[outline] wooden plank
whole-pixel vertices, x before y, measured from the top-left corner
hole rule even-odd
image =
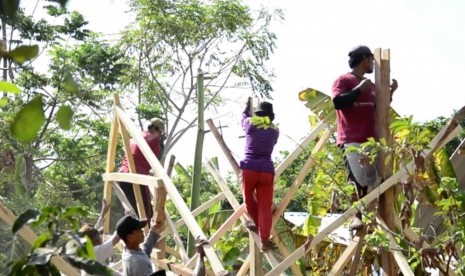
[[[115,113],[114,115],[111,126],[109,137],[107,153],[106,165],[105,172],[108,173],[115,171],[115,162],[117,146],[118,133],[119,125],[118,120]],[[112,183],[108,181],[105,181],[104,186],[103,196],[107,204],[111,205],[112,195]],[[111,207],[107,214],[104,218],[104,233],[108,234],[109,232],[110,219]]]
[[[213,245],[223,237],[227,230],[229,230],[240,217],[244,214],[245,210],[245,206],[241,204],[241,207],[234,212],[217,230],[210,238],[209,240],[208,240],[211,245]],[[195,254],[189,261],[186,265],[186,267],[193,267],[198,258],[198,254]]]
[[[315,163],[314,155],[323,149],[323,148],[329,139],[331,132],[329,129],[326,129],[322,136],[317,143],[312,151],[309,157],[305,163],[302,167],[293,183],[286,193],[283,198],[274,212],[273,217],[273,226],[283,213],[284,213],[285,209],[293,198],[295,194],[307,175],[311,168]]]
[[[227,146],[223,138],[216,127],[212,119],[208,119],[206,122],[208,125],[212,133],[216,139],[226,157],[231,165],[235,174],[236,174],[237,179],[241,179],[241,171],[239,166],[233,156],[230,150]]]
[[[244,262],[240,268],[237,273],[237,276],[246,276],[248,271],[249,271],[250,267],[250,257],[251,259],[250,253],[249,255]]]
[[[360,240],[358,236],[355,236],[353,241],[346,248],[332,268],[328,275],[331,276],[335,276],[342,275],[342,272],[344,268],[349,261],[352,256],[354,255],[359,243],[360,243]]]
[[[192,211],[192,215],[195,217],[207,210],[219,201],[225,199],[224,193],[220,193],[206,202],[202,205]],[[182,218],[175,222],[175,225],[176,229],[185,224],[183,219]],[[168,230],[165,230],[160,233],[160,239],[165,238],[168,234],[172,233]]]
[[[80,271],[73,267],[60,256],[55,255],[51,258],[51,262],[55,267],[66,275],[73,276],[80,276]],[[11,227],[14,223],[17,218],[17,216],[13,214],[13,212],[7,208],[7,207],[0,203],[0,218],[5,221],[5,223]],[[17,232],[25,241],[31,245],[36,241],[38,237],[32,230],[29,226],[25,225]]]
[[[163,188],[159,188],[155,190],[154,199],[156,204],[157,214],[156,218],[157,224],[160,224],[161,231],[164,231],[166,228],[166,219],[164,210],[165,210],[166,201],[167,197],[167,191]],[[155,246],[161,251],[156,254],[157,258],[162,259],[166,258],[166,239],[159,238]],[[171,177],[172,172],[174,167],[176,157],[173,155],[171,155],[169,161],[168,166],[166,171],[168,176]]]
[[[107,181],[118,182],[128,182],[135,183],[135,185],[140,185],[149,186],[151,189],[156,188],[162,188],[164,183],[160,183],[161,179],[157,177],[146,175],[139,174],[135,173],[124,173],[114,172],[112,173],[106,173],[102,174],[102,176],[103,180]]]
[[[148,162],[154,170],[156,176],[162,178],[165,188],[173,203],[176,207],[182,217],[185,221],[187,226],[194,237],[200,237],[206,239],[205,235],[196,221],[182,197],[168,175],[167,175],[159,161],[150,149],[150,148],[141,134],[127,117],[122,109],[116,106],[115,108],[121,123],[126,126],[127,129],[139,147],[139,148]],[[208,244],[204,246],[204,250],[214,272],[217,273],[224,271],[224,268],[222,264],[211,245]]]
[[[401,249],[390,232],[385,232],[387,235],[390,241],[390,252],[397,263],[403,275],[408,276],[414,276],[414,274],[409,265],[407,261],[401,252]],[[377,217],[377,222],[385,229],[389,229],[387,225],[381,217]]]
[[[173,240],[174,240],[177,247],[177,251],[178,251],[184,264],[186,264],[189,260],[189,258],[185,249],[183,243],[177,230],[169,214],[167,210],[165,210],[165,214],[166,222],[168,227],[171,231],[173,235]]]
[[[177,275],[186,276],[190,276],[194,275],[192,270],[187,268],[182,265],[176,263],[167,259],[154,259],[153,261],[155,262],[156,266],[165,270],[170,271],[171,271]]]
[[[407,178],[412,171],[414,163],[410,162],[385,181],[361,200],[358,204],[357,208],[353,207],[350,208],[337,219],[331,223],[316,235],[312,240],[310,244],[301,246],[279,264],[266,274],[268,276],[272,276],[282,272],[313,248],[326,238],[330,234],[344,223],[348,219],[355,214],[360,206],[366,206],[374,200],[378,198],[380,194],[384,193],[389,188],[401,181]],[[456,125],[453,131],[450,132],[446,131],[449,127],[449,123],[441,129],[441,130],[432,140],[427,148],[423,152],[425,156],[428,156],[434,152],[430,149],[437,149],[436,145],[440,143],[444,145],[451,140],[461,132],[462,128]]]
[[[260,251],[260,247],[256,244],[252,236],[252,232],[249,232],[249,251],[250,261],[249,276],[261,276],[264,274],[263,271],[262,256]]]
[[[311,131],[297,147],[276,167],[275,172],[275,180],[279,179],[279,178],[282,173],[300,154],[310,143],[311,142],[316,139],[319,133],[325,129],[328,125],[328,124],[322,121],[315,126]]]
[[[153,196],[153,216],[156,220],[157,226],[158,224],[162,232],[166,227],[166,217],[164,212],[166,203],[167,191],[163,188],[155,188],[153,191],[154,195]],[[156,244],[156,247],[161,250],[155,255],[160,259],[166,258],[166,251],[165,253],[166,245],[166,239],[159,238]]]
[[[352,262],[351,268],[349,274],[350,276],[354,276],[357,275],[358,267],[360,262],[363,244],[364,242],[364,238],[366,234],[367,226],[364,226],[362,230],[358,232],[356,237],[358,237],[359,242],[358,242],[356,247],[354,256]]]
[[[390,102],[391,98],[390,87],[390,64],[389,49],[383,49],[377,48],[374,53],[375,65],[376,108],[377,139],[385,139],[387,146],[392,146],[391,132],[389,128],[390,124]],[[394,227],[393,219],[395,215],[391,203],[395,201],[395,191],[393,187],[381,195],[380,200],[380,206],[379,210],[381,215],[388,225],[389,229],[393,229]],[[383,179],[387,179],[392,174],[392,162],[385,163],[387,154],[379,151],[378,156],[377,168],[379,176]],[[392,256],[386,252],[382,252],[383,268],[387,275],[393,275],[397,269],[395,261]]]

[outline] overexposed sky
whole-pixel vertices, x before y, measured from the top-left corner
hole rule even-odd
[[[365,44],[372,49],[380,47],[391,49],[391,76],[399,81],[399,88],[395,93],[392,105],[401,115],[413,115],[415,119],[422,121],[435,118],[441,115],[449,117],[453,110],[465,106],[465,94],[462,83],[465,76],[465,38],[463,31],[465,24],[465,1],[461,0],[318,0],[311,1],[297,0],[250,0],[244,1],[253,7],[263,5],[282,8],[285,13],[285,22],[275,24],[273,28],[278,37],[278,48],[269,63],[269,67],[274,69],[277,76],[273,84],[276,92],[273,94],[276,117],[281,129],[281,136],[274,154],[283,149],[291,150],[296,146],[293,141],[299,141],[310,130],[307,118],[309,112],[297,98],[297,93],[304,88],[311,87],[330,94],[331,84],[338,75],[349,71],[347,53],[354,45]],[[67,8],[81,12],[89,22],[89,29],[107,34],[110,39],[134,18],[125,12],[129,10],[126,0],[71,0]],[[239,120],[243,105],[235,102],[245,100],[248,95],[242,92],[233,98],[231,113],[222,118],[222,124],[229,125],[223,132],[227,142],[237,158],[241,157],[243,149],[243,139],[236,138],[242,134]],[[191,131],[173,151],[181,163],[188,164],[193,162],[195,139],[195,131]],[[204,156],[222,156],[213,139],[206,135]],[[370,78],[374,81],[374,74]]]

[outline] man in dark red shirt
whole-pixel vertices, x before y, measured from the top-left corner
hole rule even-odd
[[[376,137],[375,85],[363,75],[373,73],[374,55],[367,46],[357,46],[349,52],[349,65],[352,71],[342,75],[335,80],[332,87],[332,98],[337,115],[337,145],[344,151],[350,147],[360,147],[361,143],[367,142],[369,137]],[[348,182],[354,184],[356,188],[356,196],[353,200],[358,200],[367,194],[368,188],[376,186],[379,182],[375,164],[361,164],[360,160],[362,156],[357,152],[350,152],[344,155],[344,160],[348,175]],[[391,96],[398,86],[397,81],[393,79],[391,86]],[[361,225],[361,221],[355,221],[354,226],[358,227]],[[355,217],[361,220],[361,215],[359,212]]]
[[[157,118],[155,118],[150,120],[147,130],[142,133],[145,140],[156,157],[160,158],[161,153],[160,146],[161,142],[160,141],[164,134],[164,125],[163,121]],[[135,142],[131,138],[130,145],[131,150],[137,174],[149,175],[151,169],[150,165]],[[133,183],[121,182],[118,183],[129,201],[133,209],[136,210],[138,216],[140,219],[140,215],[137,211],[137,206],[133,187]],[[140,188],[146,215],[149,221],[152,215],[151,196],[148,186],[136,185]],[[125,155],[120,168],[118,172],[129,173],[129,169],[127,156]]]

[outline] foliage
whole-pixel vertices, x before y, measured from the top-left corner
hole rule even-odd
[[[85,216],[86,212],[80,207],[72,207],[62,208],[54,206],[48,206],[39,211],[34,209],[30,209],[21,214],[14,223],[12,229],[13,235],[19,232],[25,225],[29,224],[35,227],[46,226],[47,231],[40,235],[32,245],[30,252],[25,256],[16,260],[9,265],[10,270],[8,275],[60,275],[59,271],[50,261],[53,256],[59,256],[63,257],[71,263],[74,267],[85,270],[86,272],[101,275],[111,275],[107,268],[95,261],[95,255],[92,244],[89,238],[77,232],[79,225],[79,217]]]
[[[165,156],[186,132],[190,128],[194,126],[196,119],[190,116],[192,110],[196,115],[196,77],[201,70],[209,73],[205,85],[205,108],[221,103],[220,93],[229,86],[235,87],[249,85],[252,90],[265,96],[269,96],[272,90],[270,79],[274,74],[266,69],[265,64],[274,50],[276,37],[274,33],[270,31],[272,22],[283,17],[281,11],[252,11],[238,0],[229,1],[217,0],[212,1],[168,0],[149,1],[145,0],[132,0],[129,5],[136,14],[136,24],[129,26],[122,36],[121,47],[131,60],[130,72],[124,80],[127,89],[138,95],[134,103],[137,107],[139,121],[153,117],[163,118],[167,123],[167,134]]]
[[[407,179],[396,187],[396,199],[393,203],[394,210],[398,214],[403,228],[408,227],[416,232],[421,239],[410,242],[399,229],[392,229],[396,242],[401,248],[403,254],[408,257],[410,265],[416,275],[424,274],[427,267],[439,269],[442,274],[447,274],[450,269],[463,273],[463,258],[464,240],[463,215],[465,211],[463,204],[464,196],[459,186],[449,159],[461,141],[457,137],[441,149],[436,149],[433,155],[423,155],[430,150],[428,146],[433,137],[438,133],[449,120],[443,117],[427,122],[417,122],[411,117],[400,117],[392,110],[392,146],[388,146],[387,141],[370,139],[360,149],[352,148],[362,154],[361,164],[375,162],[378,153],[383,152],[386,157],[385,162],[393,162],[393,173],[413,161],[413,170]],[[341,201],[349,204],[350,189],[344,189],[344,178],[340,176],[345,174],[342,164],[342,156],[335,147],[331,139],[318,163],[318,167],[326,167],[325,171],[313,171],[314,175],[308,191],[312,196],[308,210],[310,215],[303,227],[296,230],[302,234],[314,234],[319,224],[318,217],[324,214],[323,209],[342,211],[351,205],[346,205],[341,208],[334,208],[334,201],[329,202],[328,199],[333,197],[336,189]],[[299,97],[315,115],[309,117],[311,123],[316,124],[320,119],[331,125],[335,126],[334,109],[329,97],[318,91],[310,88],[299,93]],[[364,221],[371,225],[372,232],[365,236],[364,260],[372,263],[373,254],[382,249],[390,249],[390,244],[386,230],[377,224],[375,218],[379,208],[374,211],[362,210]],[[315,271],[330,252],[324,250],[322,246],[309,256],[308,264],[310,270]],[[423,206],[436,206],[435,220],[429,217],[426,223],[414,215],[420,213]],[[463,109],[454,114],[454,120],[464,125]],[[430,247],[424,247],[424,242],[433,242]],[[432,224],[433,220],[441,223]],[[365,265],[364,270],[372,265]],[[330,186],[334,189],[324,189]]]

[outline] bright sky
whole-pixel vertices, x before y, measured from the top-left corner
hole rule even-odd
[[[274,82],[274,105],[277,121],[280,126],[281,136],[274,154],[283,149],[291,150],[296,146],[292,140],[299,141],[310,129],[307,118],[309,111],[297,97],[297,93],[304,88],[311,87],[329,94],[333,80],[339,75],[349,71],[347,53],[354,45],[365,44],[372,49],[380,47],[391,49],[391,76],[400,82],[391,105],[402,115],[413,115],[416,119],[421,121],[435,118],[441,115],[449,117],[454,109],[458,109],[465,104],[465,97],[461,82],[465,76],[465,37],[462,30],[465,25],[465,1],[461,0],[438,1],[434,0],[382,0],[336,0],[302,1],[291,0],[283,1],[248,0],[244,1],[253,7],[264,5],[283,8],[285,15],[285,21],[274,25],[273,29],[278,35],[278,48],[269,64],[269,68],[274,68],[277,77]],[[81,12],[90,23],[89,29],[108,34],[118,33],[132,19],[125,11],[129,10],[126,0],[70,0],[69,9]],[[241,104],[232,105],[233,113],[223,119],[222,124],[228,124],[228,128],[223,131],[227,142],[239,159],[243,150],[243,140],[237,138],[241,133],[239,118],[244,105]],[[173,152],[182,164],[192,164],[193,158],[196,132],[192,131]],[[214,140],[206,135],[204,156],[222,156]],[[238,95],[245,100],[248,95]],[[370,78],[374,81],[374,74]]]

